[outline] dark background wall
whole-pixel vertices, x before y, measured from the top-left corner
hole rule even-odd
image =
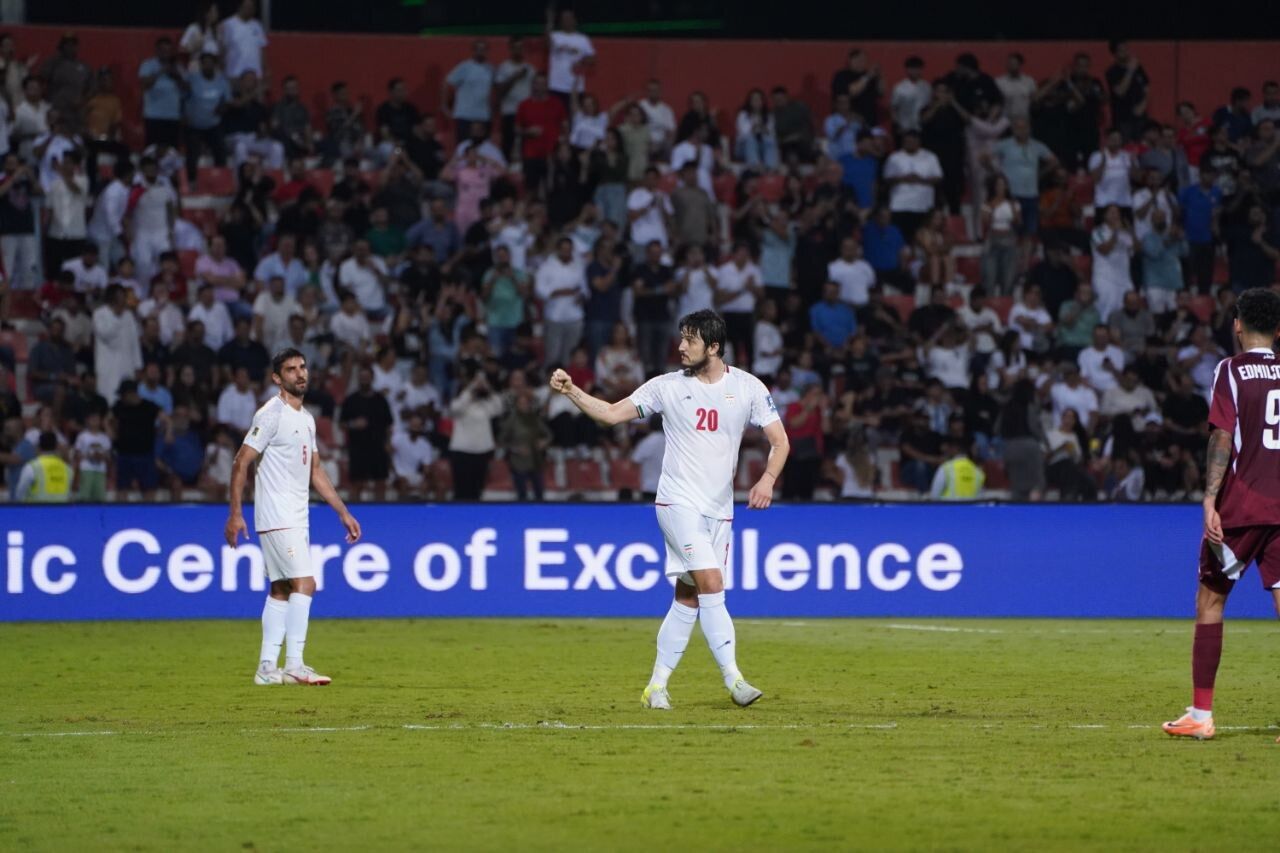
[[[1280,35],[1274,6],[1264,1],[1220,0],[1212,3],[1051,0],[1047,3],[1007,0],[971,0],[967,2],[915,2],[908,0],[773,0],[575,0],[571,5],[577,8],[587,30],[623,26],[627,35],[661,34],[666,37],[810,38],[942,40],[1164,38],[1274,38]],[[410,33],[430,29],[506,31],[514,26],[540,28],[546,5],[526,0],[274,0],[271,27],[280,30]],[[87,3],[83,0],[28,0],[28,20],[32,23],[178,27],[193,18],[198,3],[181,0],[128,0],[112,3]],[[234,0],[220,0],[220,6],[228,12],[236,6]]]

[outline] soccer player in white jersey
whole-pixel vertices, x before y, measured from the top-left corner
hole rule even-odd
[[[626,399],[610,404],[577,388],[564,370],[556,370],[550,381],[552,389],[566,395],[583,412],[604,426],[662,413],[666,444],[655,509],[666,546],[666,575],[676,578],[674,600],[657,636],[657,661],[641,699],[646,707],[663,710],[672,708],[666,684],[681,658],[698,620],[734,703],[746,707],[763,695],[743,678],[736,661],[735,628],[726,608],[723,575],[729,553],[733,514],[733,485],[742,435],[748,423],[762,427],[771,447],[766,470],[749,492],[748,507],[766,510],[790,449],[786,432],[767,388],[756,376],[724,364],[722,357],[727,335],[724,320],[712,310],[699,310],[679,320],[681,370],[652,378]]]
[[[332,680],[304,664],[304,653],[311,603],[316,587],[310,560],[309,523],[310,488],[314,489],[338,514],[350,544],[361,537],[361,528],[338,495],[320,463],[316,451],[314,417],[301,406],[309,378],[305,359],[297,349],[285,348],[273,357],[270,376],[281,391],[256,412],[249,430],[235,458],[230,487],[230,509],[224,532],[227,543],[234,548],[240,535],[249,536],[242,512],[242,496],[250,465],[257,461],[254,514],[270,588],[262,616],[263,633],[259,665],[254,677],[255,684],[327,685]],[[286,667],[279,669],[278,660],[282,643],[286,646]]]

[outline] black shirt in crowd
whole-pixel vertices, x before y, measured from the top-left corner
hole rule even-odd
[[[265,348],[261,343],[252,340],[240,341],[234,338],[225,344],[218,352],[218,363],[234,371],[241,367],[247,368],[252,382],[264,382],[270,358]]]
[[[410,137],[414,126],[418,123],[420,116],[418,109],[411,103],[406,101],[398,106],[387,100],[376,109],[376,123],[379,129],[387,127],[392,137],[402,143],[406,142]]]
[[[663,265],[653,267],[646,263],[640,266],[634,273],[634,277],[637,281],[633,307],[633,317],[638,322],[661,322],[671,319],[669,307],[670,295],[663,290],[673,279],[673,273],[670,267]],[[661,291],[641,296],[641,287],[646,291]]]
[[[161,410],[151,401],[140,398],[131,404],[122,399],[113,406],[112,411],[116,421],[116,433],[114,448],[120,455],[151,455],[155,453],[156,433],[156,422]]]

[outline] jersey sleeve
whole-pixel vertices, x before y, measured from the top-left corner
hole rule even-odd
[[[753,425],[763,428],[779,420],[780,416],[769,389],[757,379],[753,382],[750,405],[750,420]]]
[[[662,377],[654,377],[643,384],[628,398],[636,407],[640,418],[647,418],[652,415],[662,413],[664,408],[662,397]]]
[[[1229,360],[1222,360],[1215,369],[1211,400],[1209,419],[1210,426],[1234,434],[1238,416],[1235,398],[1231,385],[1231,380]]]
[[[260,408],[255,414],[248,432],[243,443],[259,453],[263,452],[277,431],[280,414],[278,406],[268,405]]]

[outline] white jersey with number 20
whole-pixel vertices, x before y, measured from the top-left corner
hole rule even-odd
[[[657,504],[687,507],[709,518],[731,520],[733,516],[733,484],[741,440],[748,422],[762,428],[780,419],[767,387],[751,373],[727,366],[719,382],[708,384],[678,371],[652,378],[630,396],[641,417],[662,413],[666,446],[656,500]]]
[[[260,454],[256,472],[254,510],[255,530],[260,532],[290,528],[307,528],[309,524],[310,483],[313,457],[316,450],[314,417],[306,409],[296,410],[277,395],[262,406],[256,413],[244,442]]]

